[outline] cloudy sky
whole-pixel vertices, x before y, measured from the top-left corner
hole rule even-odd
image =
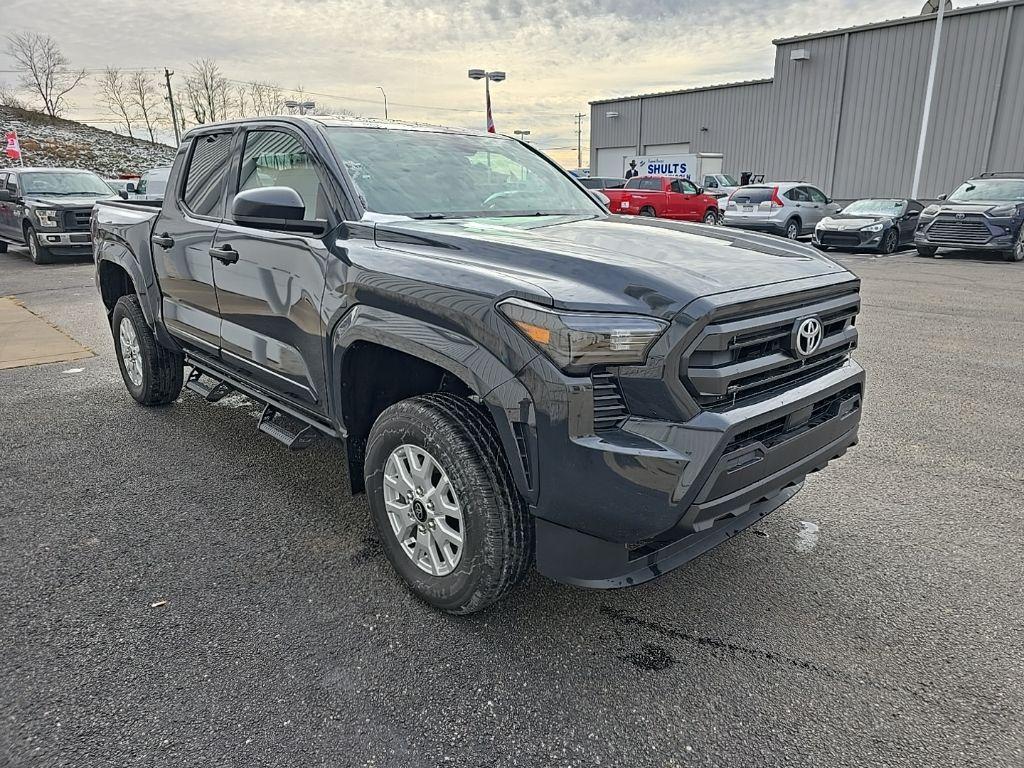
[[[575,112],[586,112],[592,99],[771,76],[774,52],[771,39],[918,13],[924,0],[466,0],[459,2],[440,0],[293,0],[270,3],[257,0],[178,0],[166,3],[136,0],[3,0],[4,31],[32,30],[53,34],[75,67],[172,68],[178,81],[195,58],[215,58],[227,76],[237,81],[272,79],[288,90],[302,86],[315,100],[362,115],[384,116],[378,84],[387,91],[391,118],[482,128],[483,84],[467,79],[467,68],[505,69],[509,78],[492,89],[498,131],[529,129],[533,141],[563,162],[575,165]],[[68,117],[89,121],[112,120],[90,86],[74,93]],[[14,84],[13,64],[5,52],[0,53],[0,83]]]

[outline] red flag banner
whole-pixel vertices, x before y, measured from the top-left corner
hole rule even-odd
[[[22,155],[20,145],[16,131],[9,131],[5,133],[6,143],[6,155],[13,160],[20,160]]]

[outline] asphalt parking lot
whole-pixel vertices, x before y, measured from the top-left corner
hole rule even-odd
[[[402,589],[375,541],[364,498],[348,495],[343,450],[327,442],[293,455],[255,430],[252,403],[233,396],[212,407],[187,393],[169,409],[141,410],[124,391],[88,262],[36,267],[15,249],[0,258],[0,296],[11,296],[97,354],[94,358],[0,370],[0,765],[6,766],[665,766],[1022,766],[1024,755],[1024,266],[964,253],[928,261],[904,252],[892,257],[838,256],[864,279],[859,359],[870,374],[861,444],[755,529],[654,583],[624,591],[597,592],[556,585],[536,575],[492,612],[459,620],[432,612]]]

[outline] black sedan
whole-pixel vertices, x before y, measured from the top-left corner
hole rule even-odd
[[[817,224],[812,237],[812,244],[823,251],[833,247],[844,250],[872,250],[885,254],[893,253],[902,246],[913,243],[915,229],[924,205],[914,199],[862,199],[849,204],[837,214],[824,218]]]

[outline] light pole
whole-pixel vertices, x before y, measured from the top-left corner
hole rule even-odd
[[[285,107],[291,110],[297,110],[299,115],[305,115],[309,111],[315,109],[316,104],[312,101],[306,101],[300,102],[293,100],[288,100],[283,103]]]
[[[384,104],[384,110],[385,120],[389,120],[388,115],[387,96],[385,91],[382,86],[377,86],[378,90],[380,90],[383,96]]]
[[[485,80],[486,110],[486,123],[488,132],[494,133],[495,129],[492,114],[489,87],[490,82],[500,82],[506,80],[506,73],[503,71],[496,71],[488,72],[482,69],[469,69],[468,74],[469,78],[475,80]]]
[[[526,137],[531,134],[531,130],[514,130],[513,133],[517,136],[525,143],[529,143]]]

